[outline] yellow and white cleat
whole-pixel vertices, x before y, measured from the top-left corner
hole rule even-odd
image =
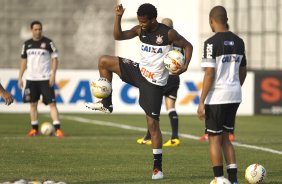
[[[151,145],[152,143],[151,139],[145,139],[145,137],[141,137],[143,138],[137,139],[137,143],[140,144],[142,144]]]
[[[177,138],[173,139],[171,139],[167,141],[167,142],[163,144],[163,146],[168,147],[174,147],[180,145],[180,140]]]

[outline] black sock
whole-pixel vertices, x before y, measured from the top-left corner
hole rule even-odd
[[[154,168],[152,169],[157,169],[161,171],[162,171],[162,154],[153,154],[154,158]]]
[[[37,123],[36,125],[32,125],[32,129],[36,129],[34,130],[38,131],[38,127],[39,127]]]
[[[55,130],[61,129],[60,128],[60,124],[56,124],[55,126],[54,124]]]
[[[214,177],[219,177],[223,176],[223,166],[215,166],[213,167]]]
[[[237,182],[237,168],[229,168],[228,170],[227,168],[228,178],[231,183],[236,182]]]
[[[178,137],[178,115],[176,111],[174,110],[175,111],[171,111],[169,114],[170,121],[172,130],[172,135],[171,139],[179,138]]]
[[[104,105],[108,106],[112,105],[112,92],[107,98],[103,98],[102,101],[102,102]]]

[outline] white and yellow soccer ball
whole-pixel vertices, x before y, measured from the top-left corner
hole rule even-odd
[[[53,125],[54,124],[52,124],[49,122],[43,122],[40,127],[40,131],[42,135],[49,136],[53,135],[55,131],[55,129]]]
[[[227,179],[225,178],[223,179],[219,181],[218,181],[215,179],[214,179],[209,183],[212,184],[231,184],[231,182]]]
[[[111,93],[112,89],[112,85],[111,84],[106,78],[101,77],[91,82],[90,86],[91,88],[91,92],[94,97],[99,98],[104,98],[108,97]]]
[[[184,56],[180,51],[176,50],[172,50],[168,52],[167,52],[165,56],[164,57],[164,62],[165,66],[170,72],[175,70],[184,64],[185,60]]]
[[[258,184],[263,183],[263,182],[266,178],[266,174],[267,174],[266,170],[262,165],[258,164],[252,164],[246,168],[245,173],[245,178],[249,184]]]

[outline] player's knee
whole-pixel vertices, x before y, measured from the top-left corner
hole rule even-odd
[[[109,58],[105,55],[104,55],[100,57],[99,60],[98,67],[101,68],[107,68],[109,64]]]
[[[37,108],[37,102],[31,102],[30,105],[31,108]]]
[[[54,108],[56,107],[56,103],[54,102],[53,102],[49,103],[50,108],[51,107],[55,107]]]

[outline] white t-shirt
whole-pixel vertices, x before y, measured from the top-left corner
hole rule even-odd
[[[37,81],[44,80],[49,80],[51,73],[51,60],[52,58],[56,58],[58,57],[58,53],[53,41],[45,37],[42,37],[39,41],[35,41],[32,39],[26,41],[23,46],[22,51],[21,57],[27,59],[27,67],[25,76],[27,80]]]

